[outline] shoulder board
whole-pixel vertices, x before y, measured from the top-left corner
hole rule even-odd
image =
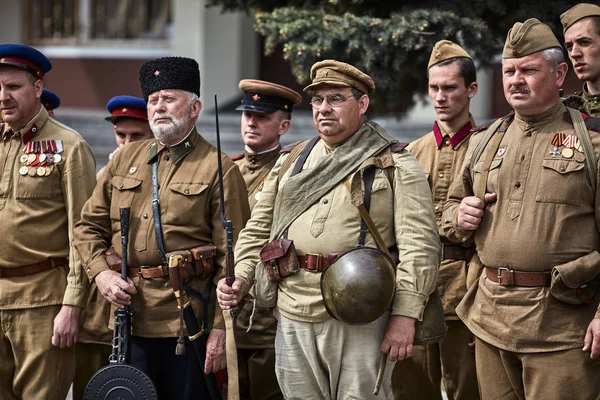
[[[482,125],[474,127],[470,130],[470,133],[474,133],[483,131],[487,129],[490,125],[488,124],[484,125]]]
[[[393,153],[399,153],[403,150],[408,146],[408,143],[393,143],[390,148]]]
[[[297,146],[301,143],[302,143],[302,141],[298,141],[290,144],[282,148],[279,152],[279,154],[285,154],[289,153]]]
[[[243,159],[245,155],[243,154],[245,153],[241,153],[236,155],[235,155],[231,157],[231,160],[236,161]]]
[[[587,129],[592,131],[599,132],[600,134],[600,118],[596,117],[593,117],[587,114],[582,113],[582,117],[585,123]],[[567,110],[564,114],[564,120],[572,124],[571,116],[570,115],[568,111]]]

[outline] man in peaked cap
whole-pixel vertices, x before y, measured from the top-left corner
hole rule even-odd
[[[72,245],[74,223],[79,219],[82,206],[92,192],[95,182],[95,160],[92,151],[78,133],[50,118],[40,99],[43,89],[43,77],[51,68],[51,63],[42,53],[28,46],[4,44],[0,46],[0,120],[5,121],[0,130],[0,173],[3,182],[0,186],[0,217],[3,231],[7,238],[0,247],[0,320],[3,327],[0,337],[0,399],[38,398],[64,400],[73,379],[75,364],[73,345],[78,339],[79,316],[85,303],[86,276],[82,273],[80,258]]]
[[[101,294],[116,307],[131,304],[134,315],[132,322],[132,364],[146,372],[154,383],[160,399],[185,399],[208,398],[209,394],[203,374],[213,373],[225,367],[225,335],[223,314],[216,301],[213,283],[224,276],[225,257],[227,242],[221,220],[217,152],[196,130],[195,123],[201,110],[199,69],[196,60],[180,57],[168,57],[149,61],[142,65],[139,75],[143,96],[147,102],[148,118],[155,140],[130,143],[115,154],[100,177],[94,192],[82,211],[82,217],[76,228],[75,244],[81,254],[89,281],[95,281]],[[169,277],[173,259],[187,274],[184,283],[191,298],[191,306],[205,331],[193,336],[197,343],[206,342],[206,360],[200,365],[194,345],[187,336],[183,337],[184,328]],[[237,166],[227,157],[222,156],[226,216],[233,222],[236,235],[249,217],[245,183]],[[115,253],[111,259],[122,254],[118,211],[120,207],[130,207],[129,278],[126,282],[116,270],[119,264],[108,260],[107,251],[112,247]],[[209,301],[203,303],[195,294],[208,294]],[[182,340],[186,355],[175,355],[183,349],[177,343]]]
[[[112,351],[111,343],[113,338],[113,331],[108,327],[112,317],[110,304],[98,291],[97,286],[93,281],[90,286],[85,307],[81,316],[82,323],[79,341],[75,346],[76,360],[76,370],[73,385],[73,394],[75,399],[82,399],[87,384],[95,372],[108,364],[108,359]],[[117,146],[116,150],[109,155],[109,160],[120,149],[128,143],[154,138],[148,122],[146,102],[140,98],[121,94],[110,99],[106,107],[110,115],[104,119],[113,124],[113,130]],[[98,177],[107,167],[103,167],[97,172]]]
[[[301,102],[302,98],[300,94],[293,90],[284,86],[269,82],[251,79],[244,79],[239,82],[239,88],[243,93],[243,98],[236,110],[242,111],[241,122],[241,133],[245,148],[244,153],[232,157],[244,177],[248,190],[248,201],[252,209],[260,199],[265,179],[279,157],[280,145],[280,137],[289,130],[293,107]],[[283,399],[275,374],[275,357],[274,344],[277,322],[271,309],[257,306],[249,293],[237,319],[236,334],[236,342],[238,349],[238,361],[240,385],[240,398],[245,399]]]
[[[396,398],[441,399],[440,382],[443,380],[448,399],[463,399],[474,400],[479,398],[475,368],[475,358],[472,346],[473,335],[457,316],[455,308],[466,293],[467,266],[474,253],[471,244],[453,241],[440,234],[442,245],[442,258],[438,278],[437,288],[441,295],[448,329],[446,336],[439,343],[413,347],[413,358],[397,363],[392,379],[392,383]],[[448,190],[459,174],[468,146],[469,138],[473,130],[475,123],[469,111],[470,101],[477,92],[476,68],[471,57],[461,46],[448,40],[440,40],[433,47],[428,66],[428,93],[437,115],[432,131],[409,145],[408,149],[417,159],[427,174],[432,192],[438,227],[441,233],[443,207],[448,195]]]
[[[600,197],[597,187],[600,121],[592,116],[582,120],[580,112],[565,107],[560,100],[559,91],[568,69],[559,43],[549,27],[536,19],[515,23],[508,33],[504,48],[502,68],[504,95],[515,112],[496,121],[485,131],[472,135],[461,176],[451,188],[443,216],[444,233],[457,241],[474,240],[480,261],[480,275],[456,309],[458,315],[476,337],[475,352],[477,373],[481,397],[487,399],[600,398],[600,392],[600,320],[598,282],[594,279],[600,272],[600,256],[597,249],[600,242],[598,204]]]
[[[313,117],[318,137],[287,151],[277,162],[264,184],[261,199],[253,210],[252,217],[240,235],[236,251],[236,279],[231,288],[221,279],[217,293],[222,308],[237,304],[257,279],[261,282],[267,281],[265,264],[272,265],[268,250],[282,237],[293,241],[292,260],[297,258],[299,269],[291,274],[281,267],[275,308],[278,324],[275,340],[276,370],[279,384],[285,399],[334,398],[372,398],[382,351],[390,357],[382,381],[381,398],[391,398],[391,374],[394,361],[411,356],[416,320],[421,319],[429,294],[433,291],[439,259],[439,241],[426,178],[416,159],[374,122],[366,120],[370,94],[375,90],[375,84],[369,76],[351,65],[333,60],[317,62],[311,69],[312,83],[304,89],[312,98]],[[370,324],[353,325],[331,317],[320,288],[323,271],[333,267],[339,255],[360,245],[378,247],[374,238],[361,223],[361,214],[357,207],[366,196],[375,228],[382,238],[382,247],[397,248],[403,263],[397,265],[390,259],[389,269],[397,269],[397,281],[389,285],[395,294],[392,306],[384,302],[380,315]],[[364,287],[365,291],[379,294],[380,288]],[[362,189],[363,176],[367,177],[365,196]],[[362,303],[360,308],[371,309],[375,305]],[[351,313],[362,311],[352,308]]]
[[[60,98],[53,92],[48,89],[44,88],[42,92],[41,98],[41,102],[48,112],[48,115],[52,118],[54,118],[54,110],[60,106]]]
[[[600,6],[587,3],[580,3],[563,13],[560,17],[565,39],[565,45],[574,68],[575,72],[580,80],[584,82],[582,91],[567,98],[565,104],[578,109],[584,113],[594,116],[600,116]]]

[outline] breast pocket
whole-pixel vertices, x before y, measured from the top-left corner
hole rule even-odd
[[[142,180],[140,180],[128,177],[115,176],[110,180],[113,187],[110,213],[111,221],[116,222],[120,221],[119,207],[131,207],[135,194],[140,192]]]
[[[61,173],[55,166],[48,176],[39,176],[37,175],[31,176],[27,174],[23,175],[20,175],[16,186],[16,199],[21,200],[31,200],[55,198],[62,195]]]
[[[188,225],[190,218],[195,217],[199,215],[203,215],[208,205],[209,198],[208,184],[204,183],[173,183],[169,185],[167,210],[165,210],[164,223],[171,225]]]
[[[545,203],[549,203],[564,204],[576,206],[580,204],[580,200],[584,175],[584,164],[572,159],[544,159],[542,162],[542,169],[536,193],[536,202]]]

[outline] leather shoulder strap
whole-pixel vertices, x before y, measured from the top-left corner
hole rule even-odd
[[[597,182],[597,162],[594,149],[588,129],[580,112],[571,108],[567,107],[569,113],[574,127],[575,133],[582,145],[585,155],[587,170],[594,193],[596,192]]]

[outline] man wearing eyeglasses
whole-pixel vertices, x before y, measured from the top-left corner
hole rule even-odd
[[[416,159],[374,122],[367,121],[366,114],[375,85],[370,77],[351,65],[333,60],[317,62],[311,69],[312,84],[303,89],[312,97],[313,117],[319,140],[306,142],[279,159],[265,182],[261,199],[245,229],[241,231],[236,248],[236,280],[230,288],[223,280],[219,282],[217,295],[222,308],[227,309],[237,304],[256,279],[269,281],[261,269],[265,269],[265,249],[282,237],[293,240],[299,268],[294,274],[281,274],[278,284],[275,312],[278,322],[275,344],[277,377],[285,399],[334,398],[376,398],[373,394],[381,352],[389,355],[379,398],[392,398],[391,374],[394,362],[411,356],[416,321],[421,319],[430,294],[434,289],[439,259],[439,241],[432,202],[425,174]],[[402,263],[394,260],[396,279],[392,304],[379,318],[368,324],[352,325],[333,318],[326,308],[320,285],[323,271],[334,264],[337,256],[360,245],[378,248],[373,232],[380,235],[386,247],[398,250]],[[367,203],[374,228],[370,230],[363,225],[358,207]],[[363,192],[363,184],[369,174],[372,178],[368,197]],[[358,308],[368,308],[374,305],[361,303]]]

